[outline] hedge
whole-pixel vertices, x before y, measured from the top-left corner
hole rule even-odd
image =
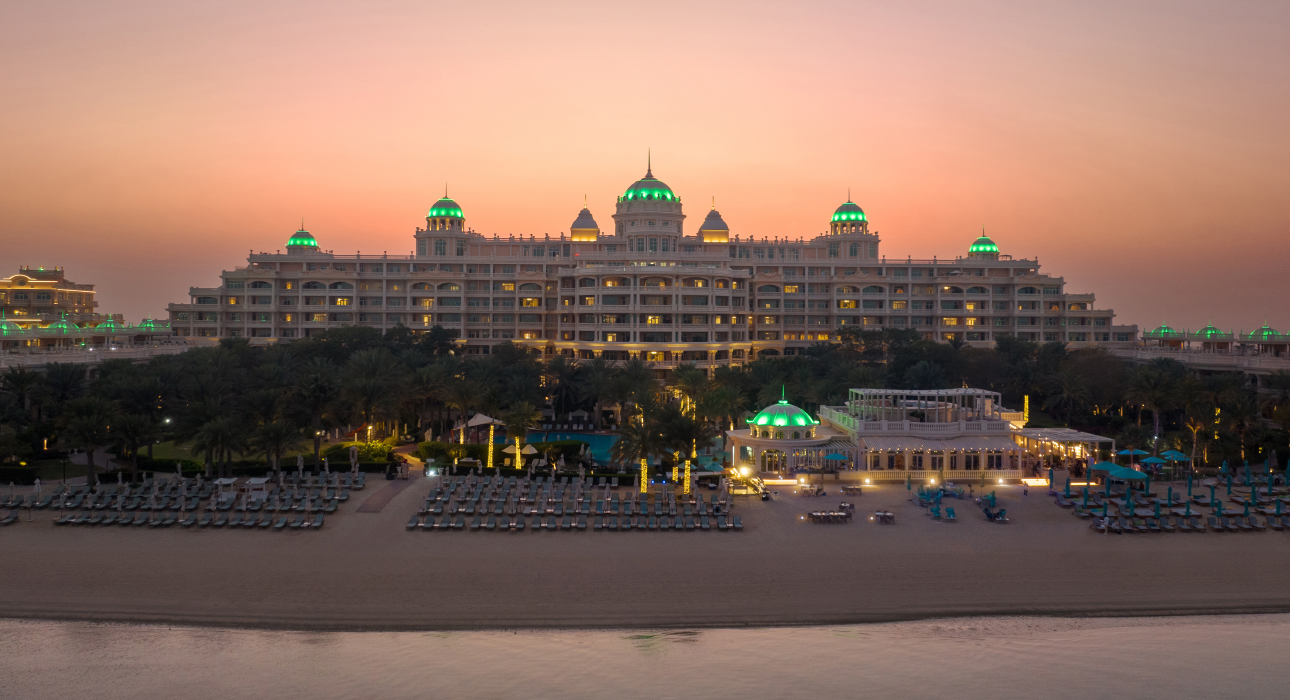
[[[448,449],[452,447],[460,447],[465,449],[467,458],[473,458],[485,463],[487,459],[487,444],[466,444],[435,442],[420,442],[415,455],[423,461],[433,458],[441,465],[452,461],[448,456]],[[545,456],[548,450],[557,450],[557,456],[564,455],[567,464],[576,470],[576,459],[586,442],[575,440],[552,441],[529,443],[539,452],[534,455],[526,455],[526,460]],[[514,454],[502,452],[505,448],[514,444],[513,442],[508,444],[494,443],[494,463],[500,467],[508,457],[514,460]]]

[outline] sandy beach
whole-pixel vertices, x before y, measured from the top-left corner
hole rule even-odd
[[[406,532],[404,525],[433,484],[422,478],[401,491],[378,513],[359,512],[363,503],[391,485],[375,478],[316,533],[53,526],[57,512],[35,511],[35,519],[0,529],[0,616],[8,617],[323,630],[408,630],[552,627],[675,627],[835,624],[971,615],[1166,615],[1290,611],[1290,533],[1100,535],[1035,490],[1023,499],[1019,486],[1000,488],[1000,503],[1015,520],[1009,525],[988,524],[970,501],[956,502],[958,523],[937,523],[908,501],[904,485],[869,489],[862,497],[801,498],[783,487],[775,500],[736,499],[744,532]],[[859,503],[856,523],[818,526],[800,519],[801,514],[845,499]],[[886,527],[867,521],[867,511],[894,510],[897,524]]]

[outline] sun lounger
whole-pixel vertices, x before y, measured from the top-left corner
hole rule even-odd
[[[599,531],[604,527],[604,523],[603,516],[596,516],[593,521],[593,531]]]
[[[703,515],[700,519],[700,528],[703,530],[710,530],[710,525],[709,516]]]
[[[415,529],[420,526],[420,519],[418,515],[414,514],[409,521],[406,526],[406,530],[410,531]]]
[[[716,516],[717,526],[718,531],[726,531],[728,527],[725,514]]]
[[[565,515],[560,522],[560,530],[568,530],[572,528],[573,524],[572,517],[568,515]]]
[[[733,516],[733,521],[732,525],[733,529],[741,531],[743,529],[743,525],[740,516]]]
[[[1190,525],[1185,518],[1181,517],[1175,518],[1177,530],[1181,532],[1190,532],[1192,529]]]
[[[617,531],[619,528],[618,516],[610,516],[606,522],[606,529]]]
[[[324,514],[320,512],[315,515],[313,521],[306,526],[311,529],[321,529],[324,524]]]
[[[148,518],[147,513],[141,511],[136,513],[132,521],[130,521],[130,525],[137,527],[143,526],[147,522]]]
[[[1126,519],[1124,515],[1119,515],[1116,522],[1118,527],[1114,528],[1116,532],[1127,533],[1136,533],[1137,531],[1133,524]]]
[[[176,514],[171,511],[167,511],[160,524],[161,527],[168,527],[172,525],[176,522]]]
[[[82,524],[91,525],[98,525],[102,520],[103,516],[95,511],[92,511],[89,518],[83,521]]]
[[[287,526],[291,529],[299,529],[307,526],[305,521],[305,517],[303,513],[297,513],[295,519]]]
[[[227,525],[231,528],[236,528],[242,524],[243,513],[236,511],[230,514]]]
[[[480,529],[481,525],[481,516],[475,516],[470,522],[469,529],[473,531]]]
[[[1175,532],[1175,527],[1167,516],[1156,519],[1155,520],[1160,529],[1165,532]]]
[[[1162,531],[1158,523],[1154,517],[1145,518],[1145,525],[1148,531],[1157,534],[1161,533]]]
[[[117,524],[117,515],[114,511],[109,511],[103,518],[99,525],[105,526],[109,526]]]
[[[274,524],[273,527],[274,530],[281,530],[287,527],[288,523],[288,518],[285,516],[280,516]]]
[[[695,529],[695,524],[693,516],[686,516],[684,519],[684,529],[688,531]]]
[[[1239,531],[1253,531],[1252,527],[1245,523],[1244,519],[1240,516],[1236,516],[1229,519],[1225,515],[1222,519],[1225,525],[1229,527],[1235,526]]]
[[[1249,516],[1246,520],[1250,527],[1256,530],[1262,531],[1266,531],[1267,527],[1259,521],[1258,516]]]
[[[1284,527],[1279,516],[1270,516],[1266,518],[1267,524],[1269,526],[1276,531],[1282,531]]]

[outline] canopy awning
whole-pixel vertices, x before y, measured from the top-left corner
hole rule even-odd
[[[962,451],[987,450],[1021,450],[1020,446],[1010,437],[998,436],[973,436],[947,439],[943,442],[947,449]]]

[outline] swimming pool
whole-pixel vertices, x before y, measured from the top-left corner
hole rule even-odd
[[[618,440],[620,436],[590,433],[545,431],[529,431],[526,436],[526,442],[544,442],[562,440],[576,440],[588,443],[592,458],[598,462],[608,462],[610,458],[610,452],[613,446]]]

